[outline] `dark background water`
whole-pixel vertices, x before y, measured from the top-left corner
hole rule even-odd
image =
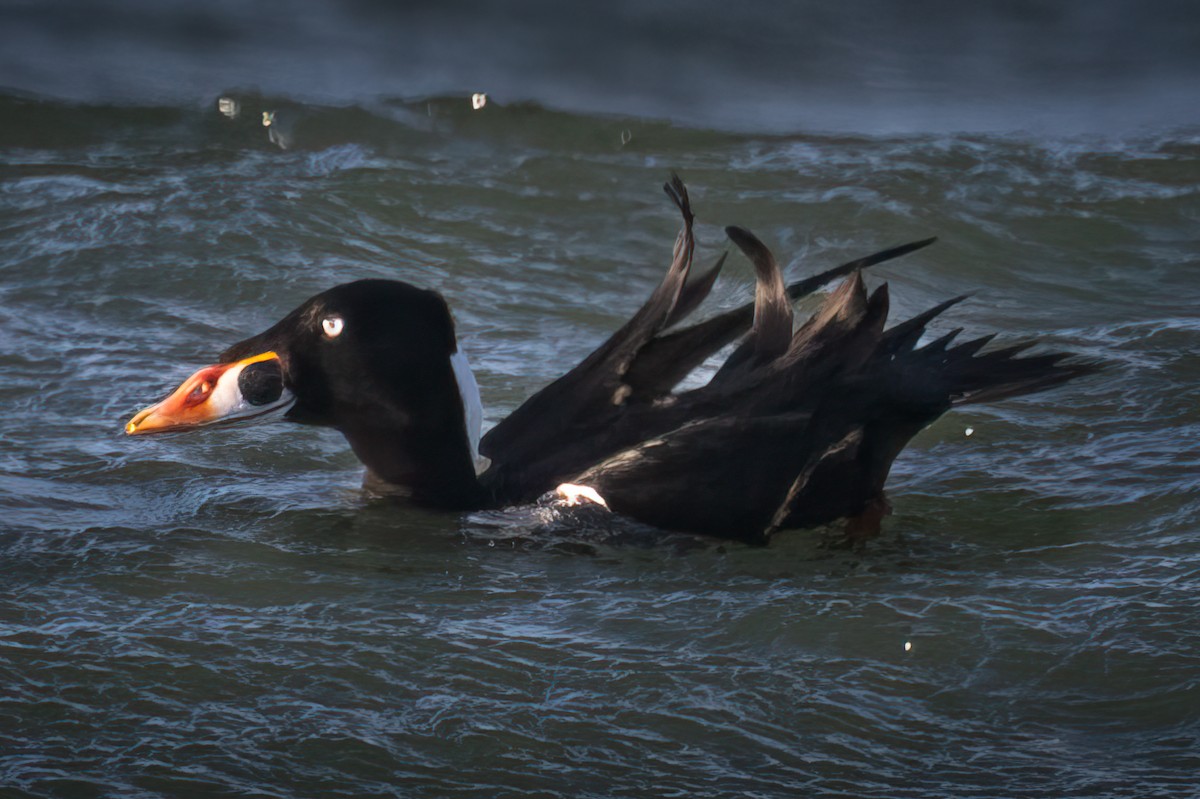
[[[143,3],[0,5],[0,386],[0,797],[598,797],[619,796],[1134,797],[1195,795],[1200,762],[1200,278],[1200,141],[1195,14],[1186,3],[772,4],[734,11],[716,4],[474,5]],[[668,260],[677,222],[658,187],[672,168],[690,182],[703,263],[728,247],[722,225],[746,224],[774,247],[793,277],[899,242],[937,233],[938,245],[868,276],[890,282],[896,317],[975,290],[942,326],[1042,340],[1104,362],[1104,375],[1043,395],[952,412],[916,438],[888,484],[895,510],[882,537],[861,555],[823,547],[821,531],[793,531],[766,549],[698,545],[612,546],[585,530],[551,535],[530,509],[459,517],[401,508],[361,490],[361,469],[337,434],[277,424],[141,440],[121,435],[126,418],[232,342],[264,328],[310,295],[351,278],[392,276],[440,290],[450,301],[492,424],[619,326],[652,288]],[[751,295],[750,267],[735,257],[713,293],[714,307],[730,307]],[[218,97],[237,101],[236,120],[218,112]],[[489,91],[494,101],[472,112],[472,91]],[[277,112],[276,139],[260,124],[263,111]]]
[[[1050,3],[1007,0],[831,3],[806,0],[734,4],[712,1],[562,3],[540,0],[496,4],[467,0],[392,3],[384,0],[190,3],[137,0],[37,2],[6,2],[0,14],[0,85],[89,101],[190,102],[238,86],[309,100],[344,103],[379,97],[406,97],[484,91],[505,102],[530,100],[568,110],[671,118],[711,127],[761,131],[826,130],[895,131],[1032,129],[1059,132],[1110,132],[1195,122],[1200,71],[1200,9],[1188,0],[1064,0]]]

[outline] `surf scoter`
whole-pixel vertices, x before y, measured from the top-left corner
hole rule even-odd
[[[125,427],[130,435],[180,429],[283,411],[288,420],[334,427],[376,479],[396,487],[420,505],[456,511],[527,503],[557,488],[572,501],[581,496],[654,527],[764,543],[780,529],[816,526],[840,519],[875,528],[888,506],[882,493],[892,462],[911,438],[950,408],[1041,391],[1097,369],[1060,352],[1017,357],[1030,343],[983,351],[993,336],[956,343],[958,330],[920,346],[927,323],[966,297],[956,297],[885,330],[889,302],[886,283],[868,294],[860,270],[929,245],[930,238],[877,253],[787,286],[769,248],[743,227],[728,227],[727,235],[755,266],[755,301],[688,327],[679,325],[707,297],[725,258],[689,282],[694,247],[693,216],[685,186],[677,177],[663,187],[683,217],[666,277],[632,318],[578,365],[534,395],[480,439],[481,414],[475,380],[457,344],[452,316],[441,295],[398,281],[371,279],[342,284],[308,300],[266,331],[233,345],[163,401],[138,413]],[[734,341],[738,343],[710,381],[701,388],[675,392],[678,383],[708,357]],[[793,301],[840,277],[847,277],[810,318],[793,330]]]

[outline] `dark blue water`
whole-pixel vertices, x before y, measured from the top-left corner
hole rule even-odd
[[[386,97],[418,97],[483,91],[504,102],[530,101],[565,110],[673,119],[711,128],[757,131],[835,130],[865,132],[994,131],[1022,130],[1105,133],[1195,123],[1200,90],[1200,11],[1187,0],[1067,0],[1055,3],[928,0],[902,4],[873,0],[834,4],[807,0],[731,5],[713,0],[566,4],[533,0],[497,5],[468,0],[433,3],[393,3],[380,0],[211,3],[63,0],[54,3],[8,2],[0,11],[0,85],[61,97],[98,101],[192,103],[235,86],[312,101],[343,103]]]
[[[1184,5],[937,8],[773,6],[736,13],[713,6],[524,7],[524,16],[462,5],[392,12],[372,4],[172,7],[120,4],[4,7],[0,140],[0,797],[630,796],[1131,797],[1195,795],[1200,759],[1200,486],[1200,133],[1186,77],[1196,55]],[[888,488],[896,512],[864,553],[828,548],[829,531],[795,531],[762,550],[673,538],[647,548],[556,528],[534,509],[462,516],[418,512],[362,490],[360,468],[338,434],[278,423],[139,440],[121,434],[126,419],[232,342],[263,329],[311,294],[355,277],[394,277],[441,290],[454,310],[492,424],[597,344],[642,302],[669,260],[677,220],[657,188],[672,169],[690,183],[702,263],[727,248],[724,224],[753,228],[797,277],[898,242],[936,234],[940,243],[867,278],[890,283],[896,316],[975,290],[945,325],[1042,341],[1103,361],[1105,374],[1047,394],[953,412],[919,435],[897,464]],[[733,259],[712,296],[717,309],[750,296],[750,267]]]

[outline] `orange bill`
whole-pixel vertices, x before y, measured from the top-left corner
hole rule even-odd
[[[131,435],[187,429],[199,426],[254,417],[290,406],[295,397],[283,386],[282,365],[276,352],[265,352],[237,362],[204,367],[187,379],[168,398],[137,413],[125,426],[125,432]]]

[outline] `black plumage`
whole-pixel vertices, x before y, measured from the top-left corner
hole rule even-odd
[[[296,397],[288,418],[338,428],[370,471],[428,506],[463,509],[529,502],[565,483],[589,486],[616,512],[657,526],[763,543],[780,529],[821,525],[844,517],[870,529],[888,507],[882,491],[893,461],[912,436],[953,406],[1042,391],[1097,369],[1060,352],[1021,356],[1028,343],[986,351],[990,336],[955,344],[958,330],[923,346],[918,344],[929,322],[965,298],[951,299],[889,329],[885,327],[890,303],[886,284],[868,294],[861,270],[929,245],[931,238],[892,248],[787,286],[771,251],[745,228],[727,227],[728,236],[755,266],[755,301],[688,327],[679,326],[706,298],[724,262],[724,255],[704,275],[688,280],[694,254],[693,215],[686,189],[677,176],[664,187],[683,218],[670,265],[661,283],[631,319],[574,368],[538,392],[483,437],[479,449],[491,465],[477,477],[472,464],[463,404],[450,359],[457,350],[452,317],[441,296],[396,281],[368,280],[345,284],[313,297],[266,332],[228,348],[221,360],[239,361],[268,351],[278,359],[285,389]],[[706,386],[676,393],[677,384],[706,359],[733,342],[737,345]],[[839,277],[847,278],[807,321],[794,328],[792,302]],[[337,335],[321,327],[337,317]]]

